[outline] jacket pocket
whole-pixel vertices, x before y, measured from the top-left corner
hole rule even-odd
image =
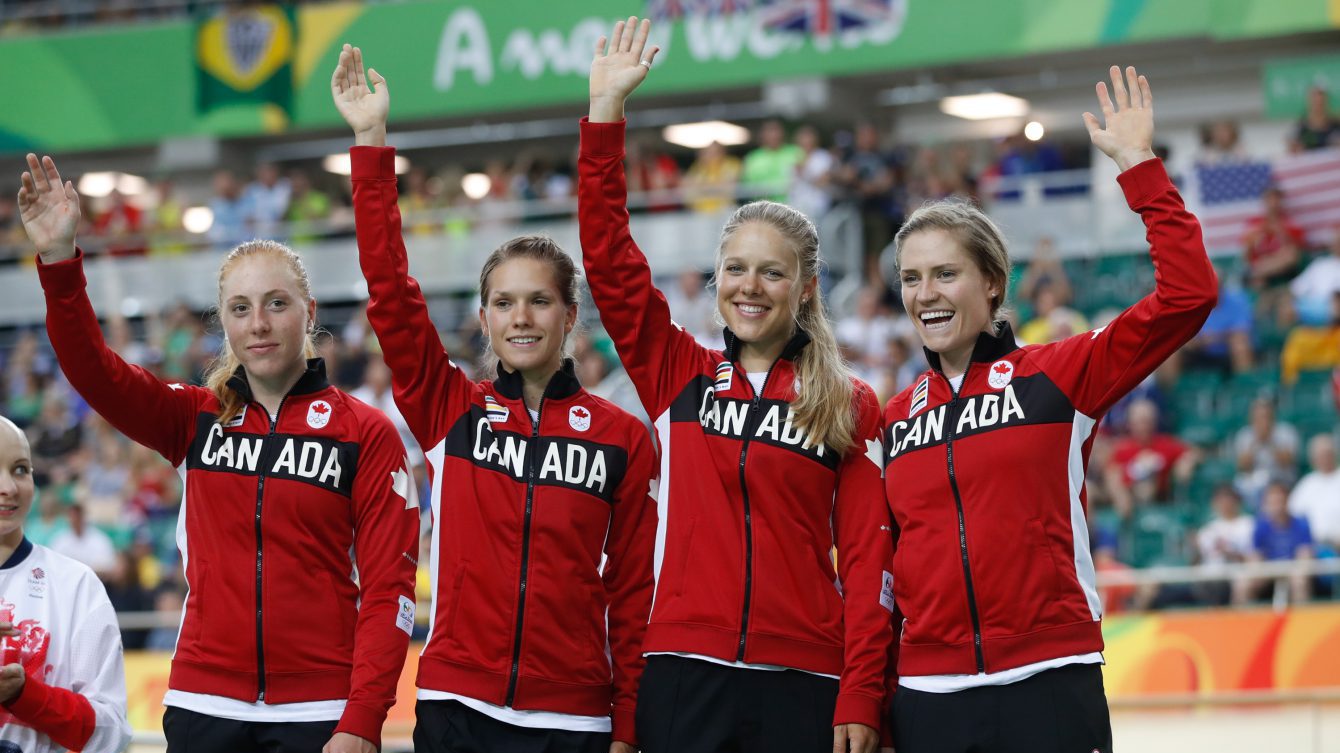
[[[1047,574],[1045,581],[1054,599],[1060,599],[1067,595],[1066,580],[1063,569],[1058,561],[1056,548],[1047,535],[1041,519],[1033,518],[1028,521],[1028,527],[1030,542],[1034,550],[1034,559],[1036,566],[1046,568]]]

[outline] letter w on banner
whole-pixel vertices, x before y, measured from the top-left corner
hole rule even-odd
[[[269,110],[266,115],[286,124],[292,103],[293,81],[292,64],[297,34],[293,8],[274,4],[259,4],[244,7],[224,8],[199,18],[196,25],[195,46],[198,80],[198,110],[203,113],[221,107],[240,104],[260,105]]]

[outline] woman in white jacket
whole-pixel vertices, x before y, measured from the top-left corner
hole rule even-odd
[[[27,540],[22,529],[35,495],[32,456],[27,438],[12,421],[0,416],[0,752],[53,753],[69,749],[93,753],[115,753],[126,748],[131,732],[127,717],[122,644],[114,611],[101,582],[87,566]]]

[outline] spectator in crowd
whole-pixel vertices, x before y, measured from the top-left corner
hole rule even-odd
[[[1255,519],[1243,511],[1241,497],[1231,484],[1223,484],[1216,488],[1211,499],[1212,518],[1195,533],[1194,562],[1205,566],[1220,568],[1226,565],[1244,562],[1252,558],[1254,547]],[[1251,580],[1239,575],[1229,581],[1207,581],[1192,586],[1198,602],[1217,605],[1227,604],[1244,605],[1249,600]]]
[[[290,181],[281,176],[278,166],[272,163],[264,162],[256,166],[254,179],[246,188],[244,193],[248,211],[247,218],[251,235],[260,238],[276,238],[279,234],[279,226],[288,211],[292,191]]]
[[[1277,187],[1270,187],[1263,194],[1263,214],[1249,220],[1243,242],[1247,267],[1247,281],[1250,288],[1258,293],[1258,309],[1275,315],[1282,287],[1297,274],[1306,240],[1304,233],[1291,219],[1284,208],[1284,191]]]
[[[894,395],[911,385],[918,375],[925,371],[927,366],[924,356],[919,349],[914,350],[912,343],[915,337],[901,332],[903,328],[895,324],[895,332],[887,341],[887,359],[876,380],[871,382],[881,402],[885,402]],[[906,319],[895,319],[895,321],[906,321]]]
[[[700,150],[685,176],[682,185],[684,198],[689,207],[698,212],[709,213],[721,211],[733,205],[741,170],[740,160],[728,153],[722,144],[714,142]]]
[[[1196,158],[1196,163],[1209,165],[1245,161],[1248,157],[1241,144],[1238,123],[1230,119],[1220,119],[1200,125],[1200,137],[1201,149]]]
[[[217,349],[209,346],[217,344],[209,342],[200,317],[183,301],[178,301],[169,308],[162,320],[159,348],[161,376],[166,379],[184,382],[197,382],[205,364]]]
[[[17,210],[17,204],[11,199],[3,196],[0,200],[0,261],[7,261],[16,260],[26,255],[25,238],[22,233],[22,227]]]
[[[189,247],[183,240],[184,228],[185,205],[176,192],[174,182],[167,176],[158,180],[155,186],[156,204],[150,214],[148,223],[150,247],[151,254],[160,255],[179,254]]]
[[[81,447],[82,426],[70,408],[69,402],[61,392],[49,387],[44,394],[41,411],[31,433],[33,457],[36,464],[34,471],[39,487],[45,486],[45,469],[55,465]]]
[[[78,485],[90,519],[97,523],[114,525],[120,522],[130,472],[125,444],[117,438],[110,441],[94,441],[91,450],[93,458],[80,473]]]
[[[1289,287],[1294,300],[1294,310],[1298,321],[1304,325],[1323,326],[1331,323],[1331,300],[1340,290],[1340,223],[1332,229],[1331,241],[1328,246],[1328,253],[1313,259],[1299,275],[1290,282]]]
[[[1016,288],[1010,295],[1013,300],[1032,302],[1041,287],[1050,287],[1060,305],[1069,306],[1075,297],[1071,281],[1057,253],[1054,238],[1048,235],[1044,235],[1038,238],[1033,254],[1024,267]]]
[[[116,549],[110,537],[100,529],[88,522],[84,505],[77,502],[66,509],[69,528],[54,535],[49,546],[52,550],[83,563],[105,580],[110,575],[116,564]]]
[[[1172,481],[1185,482],[1189,479],[1198,460],[1198,453],[1173,436],[1158,431],[1158,408],[1153,402],[1145,400],[1132,403],[1128,413],[1129,435],[1116,441],[1105,474],[1106,484],[1112,497],[1114,508],[1120,516],[1127,517],[1136,505],[1168,501],[1171,495]]]
[[[179,633],[179,629],[176,624],[168,625],[163,624],[152,629],[145,638],[144,649],[150,651],[171,652],[175,650]],[[160,614],[182,615],[185,599],[185,594],[182,590],[173,586],[160,589],[154,596],[154,610]]]
[[[109,599],[116,613],[133,613],[151,611],[153,607],[153,600],[151,595],[143,586],[140,580],[140,570],[135,552],[129,549],[116,552],[113,566],[103,579]],[[123,647],[128,650],[138,650],[144,647],[149,632],[143,629],[131,629],[121,628]]]
[[[361,385],[355,389],[350,391],[350,395],[385,413],[395,427],[407,451],[411,465],[417,468],[423,465],[424,456],[418,442],[414,437],[406,421],[394,401],[391,386],[391,374],[383,359],[378,355],[367,358]]]
[[[868,383],[878,383],[882,372],[888,363],[889,349],[889,340],[896,335],[895,321],[882,310],[883,286],[870,283],[858,293],[855,307],[852,313],[838,321],[834,330],[836,338],[857,377]]]
[[[1288,507],[1289,485],[1283,481],[1273,480],[1267,485],[1253,535],[1253,551],[1250,558],[1254,561],[1293,561],[1305,562],[1313,558],[1313,539],[1307,520],[1291,514]],[[1301,603],[1309,598],[1311,590],[1310,578],[1305,572],[1297,571],[1288,576],[1287,581],[1292,598],[1295,603]],[[1259,593],[1264,581],[1257,578],[1252,590]]]
[[[329,195],[313,187],[309,176],[306,171],[296,169],[289,172],[290,200],[283,219],[290,224],[290,238],[294,244],[309,243],[321,237],[321,223],[329,218],[332,212],[332,204]]]
[[[1225,280],[1221,287],[1218,302],[1201,330],[1193,340],[1180,351],[1185,367],[1213,369],[1225,373],[1243,373],[1251,370],[1254,362],[1253,325],[1252,304],[1245,291],[1233,281]]]
[[[216,172],[213,179],[214,196],[209,204],[213,217],[213,221],[209,231],[209,237],[217,249],[228,250],[253,236],[249,225],[249,219],[252,215],[248,198],[244,196],[236,177],[231,171],[224,169]]]
[[[719,322],[715,297],[708,292],[703,273],[696,269],[691,268],[680,271],[675,285],[666,287],[665,294],[673,320],[705,347],[717,349],[724,349],[723,324]]]
[[[427,171],[422,166],[415,166],[404,176],[404,191],[399,195],[398,204],[404,221],[405,233],[415,235],[430,235],[438,229],[438,225],[426,215],[441,205],[431,189],[431,179]]]
[[[1037,285],[1032,300],[1034,318],[1019,329],[1019,340],[1031,344],[1045,344],[1061,340],[1089,329],[1089,325],[1084,316],[1077,311],[1062,304],[1061,294],[1053,287],[1053,283],[1048,282]]]
[[[1310,471],[1300,479],[1289,495],[1289,512],[1306,519],[1316,544],[1332,556],[1340,554],[1340,471],[1337,467],[1335,438],[1323,432],[1312,437],[1307,446]]]
[[[69,521],[56,494],[49,492],[40,494],[38,503],[35,507],[36,515],[30,515],[25,524],[25,536],[34,543],[49,547],[52,540],[59,534],[69,528]]]
[[[1300,441],[1297,430],[1289,423],[1277,420],[1274,402],[1270,397],[1261,396],[1252,402],[1249,412],[1249,422],[1235,434],[1232,445],[1237,467],[1236,486],[1246,499],[1256,501],[1271,480],[1278,479],[1288,483],[1294,479]]]
[[[833,202],[830,186],[835,162],[832,153],[821,145],[818,132],[814,127],[806,125],[798,129],[795,135],[795,143],[802,150],[803,156],[796,166],[796,171],[791,184],[787,203],[801,211],[814,222],[819,223]]]
[[[763,124],[758,133],[759,146],[747,153],[743,163],[741,179],[747,198],[765,198],[779,202],[785,202],[798,165],[804,160],[805,154],[800,146],[785,143],[785,131],[781,122],[771,118]],[[629,191],[633,190],[634,181],[630,170],[629,179]]]
[[[1340,145],[1340,119],[1333,115],[1330,110],[1328,91],[1325,87],[1318,85],[1310,88],[1307,95],[1306,112],[1297,125],[1291,145],[1293,151],[1306,151]]]
[[[681,176],[678,164],[660,148],[649,143],[634,142],[629,145],[627,161],[628,189],[630,193],[647,193],[644,206],[649,210],[655,212],[674,210],[678,208],[678,204],[671,194],[680,184]]]
[[[100,243],[108,254],[114,256],[137,256],[146,254],[146,241],[142,234],[142,213],[140,209],[129,202],[119,190],[113,189],[106,199],[107,203],[104,209],[95,215],[93,223],[93,235],[99,238]]]
[[[855,129],[854,148],[834,174],[834,184],[860,209],[863,235],[863,253],[866,281],[873,283],[882,282],[883,276],[879,266],[880,254],[892,239],[894,230],[901,220],[901,209],[895,196],[896,174],[891,159],[880,150],[880,133],[872,123],[861,123]]]
[[[1340,290],[1330,296],[1329,317],[1325,324],[1318,326],[1297,326],[1289,331],[1280,356],[1281,383],[1288,388],[1296,382],[1300,371],[1325,370],[1340,367]]]

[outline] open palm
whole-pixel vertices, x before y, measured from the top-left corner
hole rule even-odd
[[[335,105],[340,114],[356,133],[385,128],[389,111],[389,93],[385,80],[373,68],[365,72],[361,49],[345,44],[340,54],[331,82],[332,94]]]
[[[622,101],[645,79],[659,47],[654,46],[647,52],[646,45],[650,30],[650,21],[644,18],[639,25],[637,17],[633,16],[626,21],[617,22],[608,41],[602,36],[597,43],[591,67],[589,81],[591,98]]]
[[[63,182],[54,162],[50,156],[43,157],[40,164],[36,155],[29,153],[27,157],[29,170],[22,174],[18,202],[23,226],[31,242],[39,253],[45,255],[49,252],[68,250],[71,256],[74,252],[74,242],[81,215],[78,195],[70,182]]]
[[[1102,126],[1093,114],[1084,112],[1083,119],[1093,144],[1110,157],[1124,170],[1143,160],[1153,156],[1152,147],[1154,129],[1152,91],[1146,77],[1139,75],[1134,67],[1125,68],[1125,82],[1120,67],[1111,66],[1112,93],[1110,97],[1106,84],[1100,81],[1095,87],[1103,118]]]

